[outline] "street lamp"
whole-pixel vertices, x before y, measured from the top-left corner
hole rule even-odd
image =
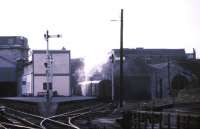
[[[52,63],[53,60],[49,53],[49,38],[60,38],[61,36],[60,34],[54,35],[49,35],[49,33],[47,29],[46,34],[44,34],[44,37],[47,43],[47,48],[46,53],[47,59],[46,57],[47,61],[45,64],[46,70],[46,84],[45,82],[47,92],[46,96],[46,100],[48,103],[51,102],[52,96],[52,89],[53,85],[52,87],[53,78]]]

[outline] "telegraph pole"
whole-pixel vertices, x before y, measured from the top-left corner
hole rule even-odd
[[[114,54],[113,52],[111,56],[112,70],[112,100],[114,103],[114,93],[115,95],[114,89],[115,91],[114,84],[114,65],[115,59]]]
[[[171,96],[172,95],[172,91],[170,79],[170,59],[168,55],[167,60],[167,66],[168,80],[168,85],[170,92]]]
[[[119,97],[120,101],[120,107],[123,107],[123,9],[121,9],[121,13],[120,28],[120,99]]]
[[[47,29],[46,34],[44,34],[44,37],[47,43],[47,48],[46,53],[47,59],[46,57],[47,61],[45,66],[46,68],[46,91],[47,89],[46,99],[47,103],[50,103],[52,99],[52,91],[53,83],[52,85],[53,80],[53,76],[52,65],[52,59],[49,53],[49,38],[59,38],[62,36],[58,34],[59,35],[49,35],[49,33]]]

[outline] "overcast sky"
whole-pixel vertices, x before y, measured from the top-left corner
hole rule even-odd
[[[119,36],[120,22],[111,22],[110,20],[114,19],[116,20],[120,19],[120,9],[124,8],[124,47],[129,48],[143,47],[146,48],[185,48],[187,52],[192,52],[192,48],[195,48],[199,58],[200,52],[200,1],[198,0],[120,0],[122,1],[116,0],[0,0],[0,35],[5,36],[15,36],[15,35],[28,37],[29,45],[31,49],[46,49],[46,43],[43,36],[47,28],[51,34],[62,34],[63,37],[59,39],[50,39],[50,49],[61,49],[63,46],[67,49],[71,50],[72,57],[82,57],[89,56],[96,61],[100,60],[103,54],[113,48],[119,48]]]

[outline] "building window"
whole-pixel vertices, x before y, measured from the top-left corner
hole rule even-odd
[[[22,85],[26,85],[26,81],[22,81]]]

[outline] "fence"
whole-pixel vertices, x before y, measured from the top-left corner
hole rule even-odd
[[[121,122],[121,125],[123,129],[200,129],[200,115],[195,114],[181,113],[175,113],[161,112],[143,111],[129,111],[123,113],[123,118]]]

